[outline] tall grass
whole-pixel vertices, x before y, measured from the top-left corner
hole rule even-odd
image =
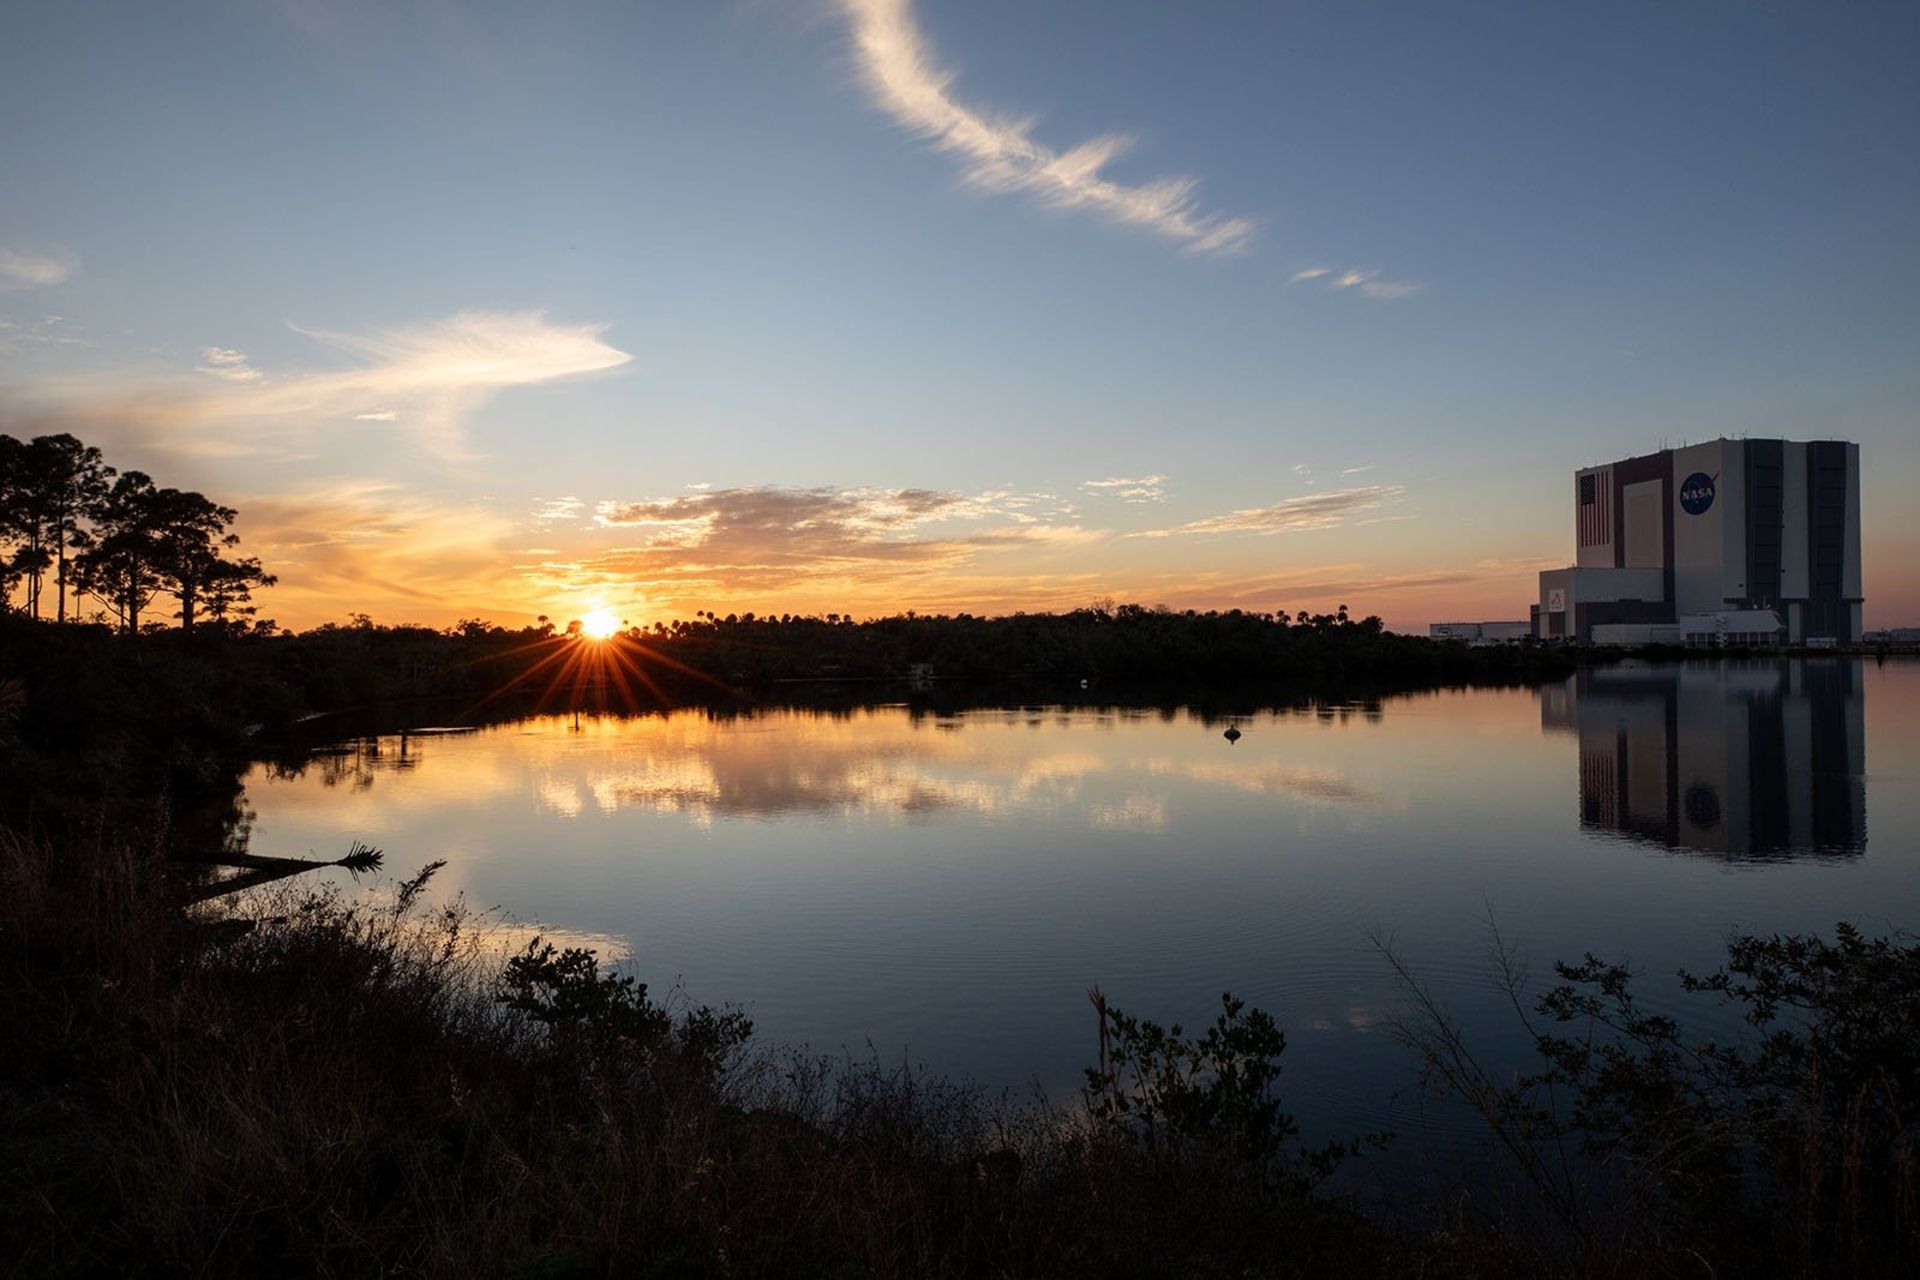
[[[757,1046],[739,1014],[661,999],[582,953],[535,940],[510,954],[462,908],[427,905],[425,871],[380,900],[282,889],[249,900],[242,926],[185,913],[141,850],[102,844],[80,853],[0,836],[0,1005],[17,1045],[0,1063],[0,1270],[9,1274],[609,1274],[784,1275],[1293,1274],[1379,1271],[1399,1246],[1344,1207],[1273,1173],[1300,1158],[1280,1145],[1236,1154],[1201,1141],[1171,1152],[1131,1120],[1013,1100],[876,1060],[825,1059]]]

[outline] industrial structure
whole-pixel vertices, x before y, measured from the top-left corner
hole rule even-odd
[[[1436,640],[1449,640],[1463,642],[1473,647],[1521,643],[1533,634],[1533,624],[1530,620],[1504,621],[1442,622],[1429,624],[1429,638]]]
[[[1724,438],[1579,470],[1573,491],[1577,554],[1574,566],[1541,572],[1532,629],[1538,638],[1597,644],[1682,644],[1697,646],[1852,643],[1861,639],[1861,530],[1858,445],[1848,442]]]

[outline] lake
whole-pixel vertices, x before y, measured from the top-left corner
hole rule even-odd
[[[1289,1036],[1283,1091],[1309,1137],[1451,1125],[1412,1090],[1413,1062],[1386,1025],[1404,999],[1375,941],[1387,938],[1496,1062],[1525,1063],[1527,1041],[1488,977],[1492,922],[1539,975],[1587,950],[1668,976],[1677,967],[1712,968],[1727,930],[1827,930],[1841,918],[1873,928],[1920,926],[1920,664],[1835,658],[1599,667],[1541,689],[1448,690],[1223,718],[1184,710],[1044,706],[941,712],[893,702],[844,711],[539,716],[462,731],[441,721],[334,743],[301,769],[256,765],[245,784],[255,854],[337,857],[353,839],[384,848],[392,874],[445,858],[436,889],[630,958],[631,969],[657,989],[680,982],[693,1000],[743,1004],[766,1039],[917,1062],[994,1086],[1071,1091],[1096,1048],[1089,985],[1129,1012],[1192,1025],[1210,1018],[1224,989],[1276,1014]],[[1652,983],[1653,1003],[1712,1015],[1707,1001]]]

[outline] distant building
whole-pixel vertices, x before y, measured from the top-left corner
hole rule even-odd
[[[1844,441],[1722,440],[1579,470],[1573,490],[1577,555],[1574,566],[1540,573],[1535,634],[1585,643],[1722,645],[1855,642],[1861,635],[1859,446]]]
[[[1533,634],[1534,624],[1528,620],[1511,621],[1430,623],[1429,634],[1431,639],[1460,641],[1475,646],[1520,642]]]
[[[1898,627],[1864,633],[1863,640],[1868,643],[1879,644],[1920,644],[1920,627]]]

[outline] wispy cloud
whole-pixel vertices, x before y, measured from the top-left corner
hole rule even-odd
[[[0,319],[0,349],[63,345],[88,346],[88,342],[65,331],[71,327],[63,316],[49,315],[29,325],[6,319]]]
[[[1360,283],[1360,292],[1366,297],[1383,300],[1396,300],[1411,296],[1423,287],[1418,283],[1406,281],[1392,281],[1371,280]]]
[[[1330,289],[1337,290],[1357,289],[1363,296],[1383,300],[1394,300],[1407,297],[1419,291],[1421,287],[1418,283],[1398,280],[1380,280],[1378,270],[1369,269],[1347,268],[1330,281]]]
[[[306,485],[283,493],[236,496],[241,516],[237,526],[249,553],[259,555],[279,576],[280,584],[261,598],[264,611],[299,625],[340,616],[345,609],[363,610],[384,621],[440,621],[501,606],[501,579],[511,558],[512,522],[476,504],[439,502],[385,481],[341,480]]]
[[[447,458],[468,458],[464,426],[469,415],[504,390],[582,376],[622,366],[633,358],[602,339],[603,326],[553,323],[540,312],[467,311],[424,324],[358,333],[295,330],[352,358],[346,367],[316,370],[260,370],[238,349],[205,348],[198,371],[219,378],[221,385],[162,378],[75,380],[26,388],[28,396],[48,402],[51,408],[175,454],[215,457],[298,453],[335,432],[342,419],[373,423],[403,421],[409,430],[392,435]]]
[[[1375,464],[1364,464],[1345,468],[1341,470],[1340,474],[1344,476],[1364,473],[1375,469]]]
[[[573,519],[581,515],[585,509],[585,503],[578,497],[572,495],[542,501],[532,516],[538,522],[548,522]]]
[[[1255,228],[1249,219],[1201,213],[1195,196],[1196,180],[1178,177],[1129,186],[1102,175],[1103,168],[1129,148],[1132,140],[1122,135],[1103,135],[1062,152],[1032,138],[1032,120],[990,114],[959,102],[952,94],[953,75],[937,66],[907,0],[841,0],[851,21],[855,54],[875,99],[896,121],[964,160],[968,181],[984,191],[1028,191],[1053,208],[1091,210],[1121,224],[1139,226],[1184,244],[1192,253],[1229,252],[1245,247]]]
[[[0,248],[0,291],[53,287],[64,282],[78,270],[79,258],[62,247],[43,253]]]
[[[1294,271],[1287,282],[1291,285],[1325,279],[1329,291],[1357,290],[1362,296],[1380,300],[1396,300],[1411,296],[1423,287],[1418,283],[1402,280],[1381,280],[1377,270],[1350,267],[1342,269],[1325,266],[1311,266]]]
[[[1242,509],[1161,530],[1146,531],[1133,536],[1160,537],[1187,535],[1249,534],[1266,535],[1330,528],[1345,523],[1354,513],[1374,509],[1404,496],[1404,485],[1375,485],[1323,492],[1287,499],[1268,506]]]
[[[1156,473],[1136,478],[1112,477],[1082,482],[1081,488],[1099,496],[1115,497],[1130,503],[1157,503],[1165,501],[1168,476]]]
[[[264,375],[250,364],[245,353],[236,349],[210,346],[202,349],[201,355],[204,363],[197,368],[199,372],[227,381],[245,383],[263,381]]]

